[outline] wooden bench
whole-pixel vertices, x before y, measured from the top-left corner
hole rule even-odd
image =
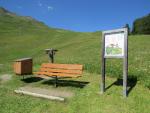
[[[44,76],[42,75],[55,78],[55,85],[57,88],[58,78],[67,78],[65,77],[70,78],[75,78],[80,77],[82,76],[83,66],[84,65],[76,64],[57,64],[47,63],[43,63],[41,66],[39,71],[38,72],[34,72],[34,75],[35,73],[38,77],[42,76],[40,77]]]

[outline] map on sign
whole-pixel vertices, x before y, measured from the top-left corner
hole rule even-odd
[[[119,33],[117,34],[106,34],[105,37],[105,56],[124,56],[124,36],[125,38],[124,33]]]

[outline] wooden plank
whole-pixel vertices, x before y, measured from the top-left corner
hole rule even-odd
[[[18,93],[32,96],[44,98],[54,100],[64,101],[64,98],[60,97],[53,96],[41,94],[31,92],[27,91],[19,90],[15,90],[15,93]]]
[[[34,72],[34,74],[42,75],[53,76],[67,77],[76,77],[74,78],[79,77],[82,75],[75,75],[62,73],[57,73],[43,72]]]
[[[77,64],[56,64],[48,63],[44,63],[43,62],[42,67],[47,68],[60,69],[67,69],[70,70],[68,69],[77,70],[82,70],[83,69],[83,65]]]
[[[21,62],[15,62],[13,66],[14,68],[14,72],[19,75],[21,75]]]
[[[82,71],[80,70],[70,70],[62,69],[58,69],[44,68],[40,68],[40,71],[43,72],[50,72],[55,73],[55,72],[59,73],[63,73],[74,74],[82,74]]]

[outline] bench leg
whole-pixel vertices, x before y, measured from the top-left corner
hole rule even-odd
[[[55,76],[55,87],[59,86],[58,85],[58,78],[59,77]]]

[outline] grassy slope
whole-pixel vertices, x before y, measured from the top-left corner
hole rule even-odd
[[[77,63],[84,64],[85,69],[89,72],[100,73],[100,54],[101,36],[100,32],[94,33],[77,33],[69,31],[51,31],[51,30],[46,33],[36,34],[27,34],[14,36],[8,35],[10,36],[5,36],[1,35],[0,38],[1,38],[0,45],[0,51],[4,51],[0,53],[1,58],[0,61],[3,65],[4,64],[3,68],[0,72],[5,72],[12,71],[11,67],[12,63],[13,60],[18,58],[25,57],[33,57],[35,65],[35,66],[39,65],[43,62],[47,62],[48,58],[44,51],[44,49],[49,48],[55,48],[59,50],[56,54],[55,62],[60,63]],[[150,87],[150,83],[149,68],[150,62],[149,54],[150,56],[149,47],[149,40],[150,36],[142,35],[140,36],[130,36],[129,39],[129,76],[132,77],[137,77],[138,80],[148,87]],[[122,61],[120,60],[108,60],[107,66],[108,66],[107,70],[107,74],[110,76],[115,76],[120,77],[122,74]]]
[[[14,59],[25,57],[33,57],[34,61],[34,70],[37,70],[41,63],[49,61],[44,51],[45,48],[55,48],[59,50],[56,55],[56,62],[61,63],[77,63],[84,64],[85,70],[84,77],[76,80],[87,81],[91,82],[83,89],[69,86],[67,87],[59,86],[60,90],[70,90],[74,92],[75,96],[71,99],[64,103],[55,102],[41,99],[34,98],[26,96],[20,96],[13,93],[13,90],[21,86],[27,85],[27,84],[21,81],[15,75],[10,82],[0,84],[0,111],[3,113],[7,112],[8,113],[22,112],[23,111],[26,113],[31,112],[42,113],[40,112],[69,113],[102,113],[100,112],[106,113],[110,112],[115,113],[119,112],[126,113],[148,113],[150,109],[149,105],[150,103],[150,94],[149,89],[145,88],[144,86],[150,87],[150,73],[149,69],[150,63],[149,41],[150,35],[129,36],[129,76],[139,80],[136,86],[129,95],[128,99],[122,99],[122,86],[113,86],[103,95],[98,95],[99,89],[99,78],[100,76],[95,73],[100,73],[100,68],[101,34],[100,32],[90,33],[81,33],[57,29],[50,29],[45,26],[41,23],[37,22],[34,20],[16,16],[0,15],[0,64],[4,64],[0,68],[1,75],[7,73],[13,74],[12,69],[12,64]],[[108,60],[107,64],[108,68],[107,71],[107,75],[111,76],[120,77],[122,74],[122,64],[121,60]],[[34,85],[39,87],[54,88],[50,85],[44,85],[39,82],[36,83],[32,83],[28,85]],[[109,85],[115,81],[115,78],[107,78],[107,85]]]

